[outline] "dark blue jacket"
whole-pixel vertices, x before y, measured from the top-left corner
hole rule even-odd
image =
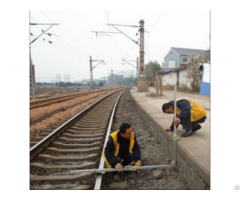
[[[180,99],[182,100],[178,100],[176,103],[177,106],[180,110],[181,108],[181,113],[178,115],[176,116],[182,121],[186,118],[188,118],[190,114],[191,108],[188,100],[186,99]],[[169,103],[174,107],[174,100],[171,100]],[[174,124],[172,123],[171,127],[170,128],[173,132],[174,128]],[[178,127],[177,125],[176,129]]]

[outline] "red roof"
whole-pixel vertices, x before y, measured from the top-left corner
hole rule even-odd
[[[175,71],[179,71],[183,70],[187,68],[187,64],[180,64],[180,67],[173,70]]]

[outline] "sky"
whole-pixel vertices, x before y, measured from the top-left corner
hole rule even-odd
[[[45,82],[56,80],[56,74],[61,74],[62,79],[68,73],[70,77],[70,81],[77,81],[90,78],[90,58],[97,61],[92,62],[93,70],[93,78],[99,79],[110,75],[112,69],[114,74],[123,74],[123,76],[129,76],[136,75],[136,61],[139,56],[139,46],[133,41],[139,41],[139,21],[144,20],[144,26],[145,30],[144,39],[145,64],[152,61],[157,61],[161,66],[166,55],[171,47],[175,47],[197,49],[207,50],[210,46],[210,10],[135,10],[55,10],[31,10],[29,14],[29,22],[39,24],[37,25],[30,25],[30,42],[39,36],[41,36],[30,45],[32,62],[35,66],[35,71],[36,81]],[[42,34],[42,30],[46,30],[51,27],[47,32],[53,35]],[[107,24],[116,24],[122,26],[113,26]],[[103,59],[105,64],[99,62]],[[59,25],[50,26],[54,23]],[[120,34],[119,30],[125,34]],[[49,25],[41,25],[45,23]],[[53,42],[50,45],[49,41]]]

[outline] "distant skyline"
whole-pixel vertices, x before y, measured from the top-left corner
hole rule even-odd
[[[136,70],[133,66],[123,61],[123,59],[128,60],[132,65],[136,66],[136,60],[139,55],[139,46],[132,41],[139,41],[138,27],[118,26],[114,28],[111,24],[138,26],[141,19],[144,20],[145,32],[144,42],[145,60],[145,64],[151,61],[157,61],[161,66],[165,56],[172,47],[199,49],[207,50],[210,46],[210,11],[170,11],[166,10],[152,11],[123,11],[101,10],[94,11],[60,10],[53,11],[47,10],[35,10],[30,12],[30,23],[36,23],[40,24],[45,23],[51,24],[56,23],[60,24],[53,26],[44,34],[31,44],[31,55],[35,70],[36,81],[50,81],[56,79],[56,74],[61,74],[63,79],[64,74],[69,74],[71,81],[86,79],[90,79],[90,58],[97,61],[92,62],[93,70],[93,78],[100,78],[106,76],[111,73],[111,70],[123,71],[128,70]],[[30,42],[43,33],[42,30],[48,29],[51,25],[30,25]],[[104,60],[105,64],[100,63],[96,60]],[[125,34],[119,34],[115,32],[119,32],[117,28]],[[96,34],[94,31],[101,32]],[[51,33],[50,37],[47,33]]]
[[[38,77],[38,80],[35,82],[79,82],[79,81],[81,82],[85,80],[90,80],[90,77],[85,78],[80,80],[81,79],[77,80],[73,78],[75,77],[71,77],[70,74],[56,74],[55,77]],[[132,78],[133,76],[135,79],[136,75],[137,77],[136,70],[126,70],[122,71],[114,70],[113,73],[115,75],[120,75],[124,77]],[[94,78],[94,80],[105,79],[107,79],[108,76],[111,76],[111,72],[108,72],[110,73],[106,76],[103,76],[99,78]],[[46,79],[48,79],[50,78],[51,80],[46,81]]]

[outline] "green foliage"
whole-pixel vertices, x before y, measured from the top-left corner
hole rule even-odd
[[[202,58],[200,55],[199,58],[196,59],[192,58],[191,57],[191,61],[187,64],[187,77],[189,80],[191,84],[192,90],[193,91],[199,92],[201,80],[201,76],[202,74],[200,69],[199,68],[199,63],[202,63]]]
[[[155,79],[156,73],[160,71],[161,69],[161,65],[156,61],[152,62],[150,62],[145,65],[145,76],[148,81],[153,81],[154,83]]]
[[[110,84],[115,84],[119,86],[123,85],[127,85],[136,84],[136,78],[130,77],[123,77],[123,75],[113,74],[112,78],[110,75],[108,78],[109,85]]]

